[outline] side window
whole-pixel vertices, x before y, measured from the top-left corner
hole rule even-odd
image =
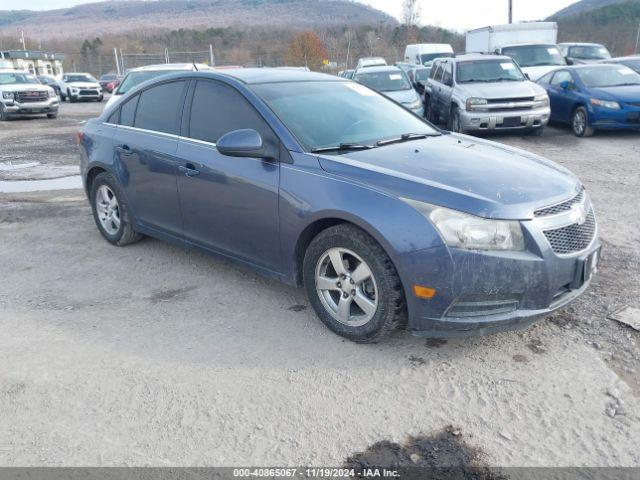
[[[555,73],[550,83],[550,84],[554,86],[558,86],[564,81],[572,82],[572,78],[570,73],[566,70],[562,70]]]
[[[444,63],[442,82],[443,84],[451,86],[452,84],[453,75],[452,70],[452,64],[453,63],[449,62]]]
[[[120,120],[119,124],[126,126],[133,126],[136,109],[140,95],[136,95],[136,96],[129,100],[121,106],[120,111]]]
[[[430,79],[434,79],[435,77],[435,76],[439,62],[435,61],[434,61],[431,66],[429,76]]]
[[[436,72],[434,76],[434,80],[438,82],[442,82],[443,72],[443,64],[441,63],[439,63]]]
[[[142,92],[139,99],[134,122],[134,127],[154,131],[173,134],[178,134],[178,115],[182,112],[183,94],[186,82],[182,81],[177,81],[154,86]]]
[[[107,123],[113,124],[115,125],[119,123],[119,119],[120,109],[116,109],[109,117],[107,120]]]
[[[264,120],[249,102],[238,92],[233,88],[217,82],[207,81],[198,81],[193,96],[189,127],[189,137],[200,140],[215,143],[225,134],[238,129],[253,129],[259,132],[265,140],[273,138],[273,134]]]

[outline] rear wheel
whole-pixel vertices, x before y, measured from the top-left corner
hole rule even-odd
[[[95,222],[99,230],[105,239],[111,243],[118,246],[122,246],[137,242],[142,238],[142,235],[136,232],[131,222],[127,204],[119,186],[111,174],[104,172],[97,175],[91,184],[90,198]]]
[[[587,111],[583,106],[576,108],[572,116],[572,121],[571,123],[574,134],[578,137],[587,137],[592,136],[594,132],[593,128],[589,126],[588,120],[588,116]]]
[[[357,343],[371,343],[379,340],[396,327],[404,323],[406,316],[406,309],[403,291],[398,275],[392,262],[377,242],[362,230],[354,226],[343,224],[324,230],[312,241],[305,255],[303,270],[305,287],[310,301],[316,313],[326,326],[336,333]]]

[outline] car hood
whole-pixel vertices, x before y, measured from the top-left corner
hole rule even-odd
[[[530,80],[535,82],[547,73],[552,71],[564,67],[561,65],[543,65],[545,66],[523,67],[521,69],[523,72],[529,75]]]
[[[581,187],[579,180],[567,169],[551,161],[531,153],[492,142],[458,134],[446,134],[439,136],[340,155],[324,155],[319,158],[320,165],[325,171],[368,186],[392,196],[409,198],[450,208],[487,218],[504,219],[531,219],[535,209],[561,202],[577,194]]]
[[[406,104],[412,103],[418,100],[419,98],[417,94],[413,88],[409,90],[404,90],[387,92],[383,92],[383,94],[394,100],[399,103]]]
[[[67,85],[78,88],[98,88],[101,86],[97,83],[89,82],[68,82]]]
[[[519,81],[517,82],[505,82],[483,83],[459,84],[457,85],[468,97],[478,97],[490,99],[499,99],[526,97],[530,97],[544,93],[546,92],[541,86],[529,81]]]
[[[12,85],[1,85],[0,90],[13,92],[32,91],[47,91],[51,90],[51,87],[41,84],[14,84]]]
[[[613,100],[625,102],[640,102],[640,86],[636,85],[637,86],[628,86],[608,87],[594,88],[590,89],[591,94],[596,96],[601,99],[608,100]]]

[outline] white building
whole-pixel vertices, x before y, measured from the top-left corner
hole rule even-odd
[[[63,71],[63,66],[64,54],[59,54],[40,51],[18,50],[9,50],[5,51],[0,51],[0,68],[6,68],[18,70],[27,71],[37,75],[49,75],[57,77],[62,75]]]

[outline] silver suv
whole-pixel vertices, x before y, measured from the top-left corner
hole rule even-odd
[[[537,134],[541,134],[549,119],[550,114],[549,97],[544,89],[528,79],[511,57],[495,55],[469,54],[450,58],[441,58],[434,61],[425,89],[424,98],[427,118],[433,122],[446,122],[450,130],[463,133],[473,131],[506,130],[521,130]]]
[[[0,120],[6,120],[13,115],[25,115],[46,114],[48,118],[54,118],[58,115],[59,101],[55,92],[51,87],[41,84],[34,75],[27,72],[18,71],[6,69],[0,69]]]

